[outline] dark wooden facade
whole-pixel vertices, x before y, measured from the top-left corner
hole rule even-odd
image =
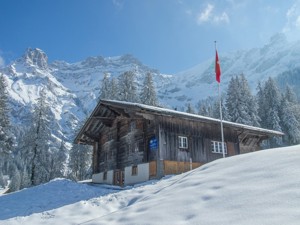
[[[220,121],[215,119],[200,116],[161,108],[132,103],[106,100],[101,100],[75,139],[76,143],[94,145],[93,160],[93,173],[97,173],[110,170],[117,171],[122,171],[125,167],[150,162],[157,162],[155,166],[157,178],[163,176],[168,169],[163,161],[174,162],[191,162],[200,165],[223,157],[221,153],[212,153],[212,141],[221,142]],[[282,133],[243,125],[224,121],[224,141],[227,147],[227,156],[259,150],[259,145],[261,141],[275,135],[283,135]],[[179,146],[179,137],[184,137],[187,141],[187,146],[183,148]]]

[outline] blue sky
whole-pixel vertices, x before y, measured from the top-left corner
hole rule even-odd
[[[164,73],[174,73],[182,71],[213,57],[214,53],[214,40],[218,42],[219,55],[225,52],[254,47],[259,47],[267,43],[270,37],[277,32],[284,32],[290,40],[300,37],[300,0],[178,0],[0,0],[0,65],[4,65],[21,56],[28,47],[40,48],[47,53],[50,63],[54,60],[63,60],[69,62],[76,62],[84,59],[89,56],[115,56],[129,53],[135,56],[143,63]]]

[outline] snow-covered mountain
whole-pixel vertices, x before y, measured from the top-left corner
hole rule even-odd
[[[231,53],[218,52],[219,56],[222,74],[221,77],[221,89],[225,91],[232,76],[239,75],[243,73],[246,77],[252,90],[255,91],[258,81],[264,81],[268,79],[269,76],[280,80],[279,86],[285,87],[287,81],[297,92],[295,84],[296,85],[300,86],[300,82],[295,83],[296,77],[300,77],[300,41],[296,42],[288,42],[286,38],[283,34],[276,34],[270,39],[269,43],[265,44],[262,48],[256,48],[248,50],[242,50]],[[214,58],[211,59],[206,61],[190,69],[179,73],[174,76],[174,79],[167,89],[165,90],[166,96],[171,97],[169,104],[172,105],[180,105],[184,102],[190,101],[190,102],[195,104],[198,100],[210,96],[218,95],[217,86],[217,82],[215,81]],[[291,79],[284,79],[289,75]]]
[[[51,107],[54,118],[52,122],[54,137],[59,139],[64,136],[70,142],[76,126],[89,114],[96,104],[99,94],[104,72],[108,72],[115,77],[128,70],[134,70],[137,75],[137,83],[141,86],[145,73],[152,71],[160,103],[167,107],[183,110],[188,102],[195,104],[201,99],[211,96],[217,95],[217,84],[214,73],[214,57],[186,71],[173,75],[162,74],[157,70],[143,64],[131,55],[127,55],[105,58],[101,56],[91,57],[77,63],[69,63],[62,61],[55,61],[49,64],[47,54],[39,49],[28,49],[23,56],[0,70],[7,80],[14,127],[17,133],[19,128],[29,123],[28,116],[39,95],[40,89],[45,88],[47,93],[47,100]],[[259,80],[264,81],[270,76],[277,78],[282,86],[289,81],[292,87],[300,86],[298,79],[300,71],[300,42],[289,43],[283,34],[277,34],[271,38],[269,43],[261,48],[246,50],[223,54],[219,52],[222,74],[222,90],[226,90],[227,85],[233,75],[245,74],[254,91]]]
[[[7,81],[13,120],[13,124],[16,132],[18,132],[20,127],[25,126],[30,122],[28,115],[39,96],[39,92],[44,88],[47,94],[47,101],[51,107],[52,113],[55,119],[52,122],[52,127],[55,138],[60,139],[64,137],[71,141],[74,134],[74,130],[79,122],[86,118],[96,104],[100,92],[101,82],[105,71],[116,77],[123,72],[130,70],[135,70],[137,77],[137,82],[141,84],[144,76],[147,72],[151,71],[158,89],[162,89],[166,83],[170,83],[172,76],[160,74],[157,70],[147,67],[131,55],[104,58],[100,56],[96,57],[90,57],[83,61],[75,63],[69,63],[61,61],[55,61],[49,65],[47,56],[41,49],[27,49],[24,55],[7,66],[0,71],[5,77]]]

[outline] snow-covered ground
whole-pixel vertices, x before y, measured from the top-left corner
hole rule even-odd
[[[291,147],[268,150],[217,160],[192,171],[179,175],[166,178],[159,181],[152,181],[133,187],[127,187],[123,189],[112,186],[102,185],[92,186],[85,184],[76,183],[63,179],[58,179],[43,185],[6,195],[0,196],[0,224],[6,225],[19,224],[25,225],[48,224],[145,224],[181,224],[230,225],[234,224],[243,225],[300,225],[300,145]]]

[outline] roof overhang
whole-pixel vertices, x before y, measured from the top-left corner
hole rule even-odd
[[[122,115],[129,118],[132,112],[136,115],[144,115],[145,118],[149,119],[156,115],[163,116],[181,118],[187,120],[191,120],[201,122],[203,123],[220,124],[221,120],[197,115],[159,107],[152,106],[136,103],[126,102],[111,100],[100,100],[95,108],[89,117],[80,130],[75,139],[74,142],[80,144],[92,144],[99,138],[98,136],[104,127],[110,127],[113,123],[116,117]],[[230,128],[234,130],[239,134],[239,138],[243,138],[243,135],[247,135],[256,136],[262,140],[275,136],[281,136],[285,135],[282,132],[260,128],[232,122],[226,121],[222,121],[224,128]]]

